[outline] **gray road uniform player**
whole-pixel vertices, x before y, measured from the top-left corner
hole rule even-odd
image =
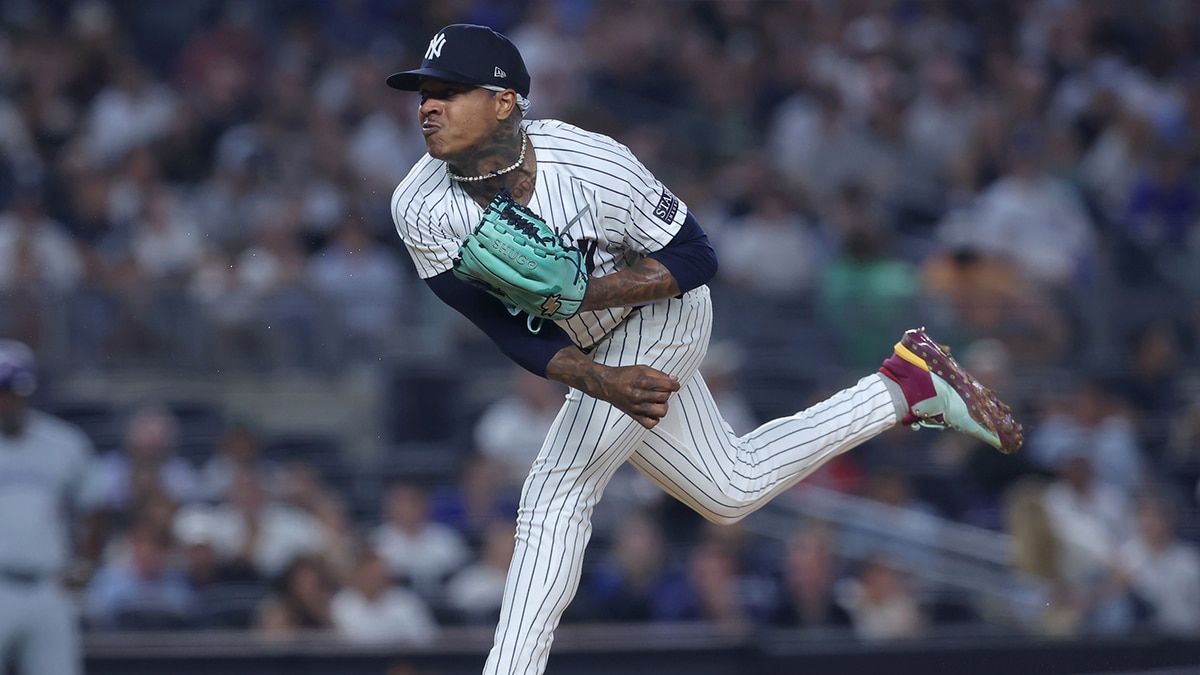
[[[77,613],[62,579],[74,556],[72,514],[97,504],[90,479],[95,454],[90,440],[78,428],[52,416],[26,408],[35,386],[34,362],[31,351],[20,343],[0,340],[0,671],[4,663],[15,663],[19,675],[73,675],[82,672]]]
[[[429,151],[395,190],[391,205],[395,224],[421,276],[438,296],[483,329],[507,355],[532,372],[572,386],[524,482],[517,522],[516,548],[508,574],[500,620],[484,672],[489,675],[531,675],[544,672],[555,628],[578,587],[593,511],[615,470],[627,461],[676,498],[716,523],[735,523],[831,459],[900,422],[945,426],[965,416],[948,406],[921,355],[938,351],[917,332],[904,338],[919,354],[893,356],[884,372],[871,374],[822,403],[737,437],[724,421],[698,369],[708,347],[714,315],[706,283],[716,271],[716,257],[690,210],[616,140],[555,120],[524,120],[530,81],[518,51],[506,38],[484,27],[452,24],[433,36],[420,69],[392,74],[389,86],[421,93],[419,116]],[[499,301],[453,277],[452,268],[461,240],[476,226],[488,201],[503,188],[586,252],[592,276],[580,313],[531,333],[523,316],[510,316]],[[995,433],[985,439],[1000,447]]]

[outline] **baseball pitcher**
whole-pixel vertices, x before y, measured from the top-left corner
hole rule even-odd
[[[707,284],[717,269],[717,258],[694,214],[618,141],[556,120],[525,120],[531,81],[519,51],[507,38],[484,26],[455,24],[435,33],[419,68],[390,75],[387,85],[420,94],[418,117],[428,150],[394,192],[391,203],[394,222],[420,274],[437,296],[484,330],[506,355],[531,372],[569,385],[570,391],[523,485],[516,540],[499,623],[484,672],[490,675],[533,675],[544,672],[555,627],[577,589],[593,511],[614,471],[627,460],[664,489],[715,523],[735,523],[828,461],[897,423],[958,429],[1009,453],[1021,446],[1021,429],[1005,406],[957,365],[945,349],[918,330],[906,332],[880,369],[825,401],[738,437],[726,426],[698,370],[709,343],[713,317]]]

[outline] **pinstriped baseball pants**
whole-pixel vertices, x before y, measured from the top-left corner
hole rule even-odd
[[[627,460],[661,487],[713,522],[735,523],[830,460],[897,423],[897,409],[881,375],[873,374],[826,400],[792,416],[774,420],[739,438],[724,423],[697,368],[706,354],[712,323],[712,309],[707,287],[700,287],[679,298],[658,302],[636,311],[592,352],[594,360],[611,366],[644,364],[675,375],[685,385],[670,401],[668,414],[650,431],[611,405],[571,389],[524,484],[517,522],[516,547],[507,578],[501,614],[484,675],[538,675],[544,672],[556,626],[578,588],[585,549],[591,533],[591,515],[614,471]]]

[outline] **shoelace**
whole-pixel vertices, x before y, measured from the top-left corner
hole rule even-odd
[[[910,427],[914,430],[924,427],[930,429],[943,430],[950,428],[948,424],[944,423],[931,422],[926,420],[919,420],[911,424]]]

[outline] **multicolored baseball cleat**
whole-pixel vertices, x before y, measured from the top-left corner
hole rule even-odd
[[[978,439],[1007,454],[1015,453],[1023,443],[1023,427],[1014,420],[1009,406],[1000,401],[991,390],[981,385],[950,356],[950,349],[933,341],[922,328],[908,330],[894,348],[894,354],[884,361],[880,372],[899,384],[909,407],[909,412],[900,423],[917,428],[953,429]]]

